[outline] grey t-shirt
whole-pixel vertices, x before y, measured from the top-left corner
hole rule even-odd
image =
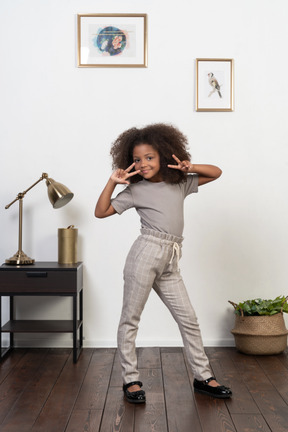
[[[151,182],[144,179],[137,183],[129,185],[114,198],[110,202],[118,214],[122,214],[127,209],[134,207],[139,215],[142,227],[151,229],[180,237],[182,236],[184,225],[184,200],[187,195],[198,192],[198,174],[187,175],[187,181],[177,184],[171,184],[164,182]]]

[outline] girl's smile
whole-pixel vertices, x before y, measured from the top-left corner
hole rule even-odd
[[[133,150],[133,161],[135,164],[135,170],[140,170],[140,175],[145,179],[152,182],[162,182],[162,176],[160,172],[160,156],[157,150],[154,149],[151,145],[147,144],[140,144],[135,146]]]

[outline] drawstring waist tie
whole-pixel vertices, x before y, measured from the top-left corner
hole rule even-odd
[[[179,270],[179,266],[180,252],[180,247],[178,243],[176,242],[174,242],[172,248],[172,254],[171,258],[169,262],[169,264],[173,264],[172,263],[175,255],[176,258],[177,266],[177,271]]]
[[[171,257],[169,263],[170,264],[172,264],[174,258],[176,258],[177,267],[177,271],[179,271],[179,267],[180,253],[183,237],[179,237],[169,234],[163,232],[159,232],[151,229],[143,228],[141,230],[141,234],[145,236],[149,236],[149,240],[152,241],[154,240],[157,243],[164,244],[168,246],[172,246],[172,250]]]

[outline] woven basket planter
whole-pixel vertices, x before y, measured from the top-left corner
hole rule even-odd
[[[271,316],[243,316],[235,315],[235,328],[230,332],[234,335],[236,348],[243,353],[253,355],[272,355],[282,353],[287,347],[287,336],[288,332],[286,328],[283,313],[278,313]]]

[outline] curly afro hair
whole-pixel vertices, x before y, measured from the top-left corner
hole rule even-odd
[[[132,128],[125,131],[116,139],[112,145],[110,153],[113,161],[112,164],[113,169],[121,168],[125,169],[133,163],[133,150],[135,146],[142,144],[149,144],[160,154],[160,171],[162,175],[163,181],[170,183],[180,183],[186,180],[187,174],[177,169],[168,168],[167,164],[176,164],[172,156],[173,153],[182,161],[191,159],[188,149],[188,140],[176,127],[167,124],[159,123],[140,128]],[[137,174],[130,178],[131,183],[136,183],[142,180],[141,176]]]

